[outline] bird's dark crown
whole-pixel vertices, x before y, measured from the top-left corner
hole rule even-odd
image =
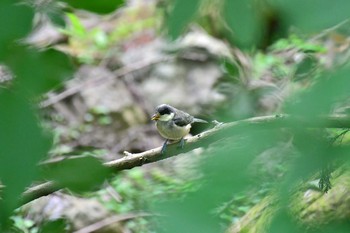
[[[163,105],[159,105],[156,110],[160,115],[172,114],[170,113],[174,112],[173,108],[170,106],[166,104],[161,104]]]

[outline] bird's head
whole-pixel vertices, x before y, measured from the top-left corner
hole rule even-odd
[[[157,106],[155,114],[153,115],[151,119],[157,121],[168,121],[173,119],[175,115],[175,109],[171,106],[166,104],[162,104],[162,105]]]

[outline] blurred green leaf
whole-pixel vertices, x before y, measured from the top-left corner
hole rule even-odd
[[[331,160],[338,158],[337,154],[339,153],[336,148],[331,147],[330,143],[324,136],[320,130],[311,131],[307,129],[298,128],[292,131],[294,136],[293,140],[293,144],[295,148],[298,152],[299,156],[289,163],[293,166],[289,172],[289,178],[286,182],[286,185],[292,186],[293,184],[301,179],[304,179],[317,172],[321,170],[325,165],[330,164]],[[295,127],[301,126],[297,124],[297,121]]]
[[[250,48],[255,47],[258,45],[262,38],[265,25],[264,24],[263,18],[259,10],[262,9],[256,9],[257,5],[255,0],[226,0],[224,7],[224,16],[230,28],[233,32],[233,40],[239,47],[244,48]]]
[[[200,4],[201,0],[193,0],[189,1],[185,0],[174,0],[173,7],[168,17],[166,22],[168,30],[168,33],[171,39],[175,39],[179,37],[181,34],[186,28],[197,12],[198,8]]]
[[[10,0],[2,0],[0,3],[0,60],[1,60],[8,56],[13,55],[9,51],[13,43],[16,43],[16,39],[19,39],[25,36],[31,29],[32,23],[32,19],[34,15],[33,10],[29,7],[25,5],[21,4],[16,4],[16,1]]]
[[[222,68],[224,72],[228,74],[230,78],[230,81],[237,83],[239,80],[238,75],[239,77],[240,71],[239,66],[236,62],[225,59],[226,60],[223,60],[221,64],[222,64]]]
[[[97,13],[104,14],[110,13],[114,11],[118,8],[123,5],[125,1],[123,0],[101,0],[97,1],[93,0],[60,0],[64,2],[65,2],[75,8],[82,9],[90,11]]]
[[[11,1],[3,0],[0,4],[0,57],[8,66],[14,75],[13,88],[16,91],[5,89],[1,91],[0,98],[0,107],[3,111],[0,117],[0,147],[2,148],[0,159],[0,177],[1,181],[6,187],[3,191],[0,205],[1,227],[6,228],[8,217],[17,206],[20,196],[23,191],[33,180],[38,178],[37,163],[46,156],[51,144],[51,140],[42,133],[37,121],[38,119],[32,107],[27,99],[28,93],[32,94],[36,94],[47,90],[58,84],[58,80],[62,81],[62,71],[69,66],[66,58],[59,53],[50,51],[39,53],[22,48],[16,40],[24,37],[29,31],[32,25],[33,11],[25,4],[21,4]],[[55,70],[55,65],[63,66]]]
[[[350,225],[348,221],[344,220],[340,221],[333,221],[325,225],[323,225],[317,229],[315,230],[310,230],[306,232],[308,233],[346,233],[350,232]]]
[[[36,165],[47,153],[51,145],[50,140],[42,134],[41,130],[37,123],[37,119],[31,107],[25,99],[9,91],[3,91],[0,95],[0,107],[2,111],[0,115],[0,176],[1,182],[7,187],[3,190],[0,210],[1,218],[1,222],[4,223],[13,210],[17,206],[21,192],[37,177],[37,169]]]
[[[50,179],[54,180],[73,191],[78,193],[88,191],[101,185],[105,180],[110,175],[111,171],[103,165],[100,159],[94,157],[90,157],[69,158],[71,159],[64,160],[54,165],[50,165],[43,170],[44,176]]]
[[[336,103],[345,99],[350,96],[350,93],[348,88],[350,84],[349,74],[350,72],[350,67],[346,67],[340,68],[335,71],[326,72],[318,78],[318,82],[311,88],[300,93],[289,100],[285,107],[286,112],[297,115],[301,115],[307,117],[313,118],[316,116],[329,113],[334,105]]]
[[[39,231],[39,233],[61,233],[68,232],[66,227],[68,224],[67,220],[63,219],[58,219],[56,220],[45,222]]]
[[[65,19],[64,17],[64,13],[61,11],[50,11],[52,12],[48,12],[47,14],[52,23],[56,25],[61,27],[65,27],[66,25]]]
[[[292,216],[289,215],[287,208],[282,208],[276,213],[275,213],[274,217],[270,226],[270,229],[266,232],[269,233],[282,233],[280,232],[287,233],[305,233],[305,229],[301,229],[295,221],[294,223]]]
[[[12,49],[12,56],[6,60],[7,63],[18,77],[18,82],[20,82],[20,87],[27,92],[31,94],[41,94],[59,86],[66,80],[72,76],[73,68],[71,62],[65,54],[52,49],[41,52],[35,50],[27,49],[21,47],[17,47]]]
[[[312,76],[312,71],[313,73],[316,69],[318,64],[318,60],[313,56],[310,55],[310,56],[305,57],[301,62],[297,64],[295,72],[295,79],[299,80],[302,79],[307,78],[311,78]]]
[[[286,32],[290,26],[294,26],[305,31],[314,33],[319,31],[333,26],[340,23],[345,20],[349,20],[350,1],[346,0],[338,0],[334,1],[324,0],[310,0],[306,1],[302,0],[296,0],[292,1],[288,0],[269,0],[280,12],[280,16],[282,19],[282,26]]]
[[[254,127],[250,128],[243,127],[236,131],[237,137],[229,138],[224,140],[218,145],[212,147],[206,154],[201,164],[201,171],[203,183],[197,192],[189,193],[183,200],[169,200],[162,202],[157,202],[154,209],[166,217],[161,218],[161,232],[189,232],[189,228],[192,233],[207,232],[222,232],[220,225],[221,221],[219,215],[213,212],[224,202],[230,200],[235,193],[243,190],[250,185],[250,178],[247,169],[256,154],[274,144],[277,139],[279,134],[268,129],[261,131]]]
[[[211,208],[211,196],[207,195],[206,197],[197,193],[194,195],[192,195],[184,200],[179,200],[171,202],[161,203],[157,203],[157,209],[158,213],[162,213],[162,215],[159,219],[161,222],[161,229],[159,229],[159,232],[173,233],[182,232],[200,233],[207,232],[221,232],[218,224],[219,218],[215,216],[209,212]]]

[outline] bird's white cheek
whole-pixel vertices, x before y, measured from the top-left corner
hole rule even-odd
[[[170,113],[172,114],[165,114],[160,116],[159,119],[161,121],[168,121],[172,119],[173,119],[174,115],[174,113]]]

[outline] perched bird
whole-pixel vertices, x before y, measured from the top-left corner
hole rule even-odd
[[[166,150],[167,142],[170,140],[176,141],[180,141],[180,146],[183,147],[184,145],[184,137],[189,133],[192,123],[198,122],[203,123],[208,123],[207,121],[200,119],[194,117],[187,113],[177,109],[169,105],[165,104],[160,104],[156,109],[155,113],[151,119],[154,120],[158,131],[162,137],[166,139],[162,147],[161,153],[164,154],[165,150]]]

